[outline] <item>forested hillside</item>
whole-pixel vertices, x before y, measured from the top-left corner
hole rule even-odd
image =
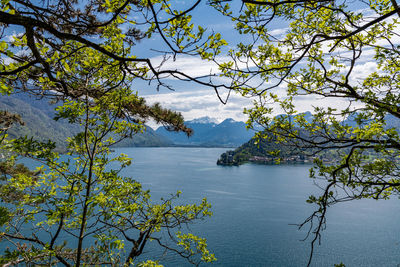
[[[301,149],[293,145],[288,145],[281,141],[279,144],[273,139],[258,139],[252,138],[234,150],[227,151],[221,155],[217,162],[218,165],[239,165],[248,162],[264,163],[285,162],[312,162],[315,158],[319,158],[327,162],[333,162],[335,159],[335,150],[326,150],[315,155],[311,152],[315,150],[305,148]],[[366,123],[360,125],[357,118],[357,113],[344,119],[340,123],[341,125],[345,125],[353,127],[363,127],[367,125]],[[395,117],[391,115],[387,115],[385,118],[386,129],[393,128],[398,131],[400,130],[400,126]],[[301,113],[307,121],[311,122],[313,119],[311,112]],[[282,118],[285,120],[294,120],[294,116],[277,115],[276,118]],[[307,138],[308,134],[303,131],[299,131],[304,138]],[[372,152],[368,154],[371,159],[373,159],[377,156]],[[292,124],[297,127],[297,122]]]
[[[21,136],[27,136],[39,141],[45,141],[50,140],[55,141],[59,151],[62,151],[66,149],[66,144],[65,140],[75,134],[79,131],[79,126],[71,124],[66,121],[61,119],[57,121],[54,120],[54,108],[56,104],[48,102],[48,100],[41,99],[43,100],[36,99],[26,94],[16,94],[9,96],[0,96],[0,109],[21,115],[24,125],[19,125],[11,128],[8,132],[10,137],[13,138]],[[137,134],[132,138],[126,139],[116,145],[117,146],[127,146],[131,147],[140,146],[168,146],[172,145],[172,142],[166,138],[158,135],[154,130],[149,127],[146,127],[146,132]]]
[[[27,136],[39,141],[45,141],[50,140],[55,141],[57,146],[60,150],[64,150],[66,144],[65,142],[66,138],[72,136],[79,131],[79,127],[62,120],[56,121],[53,119],[54,115],[54,104],[51,104],[44,100],[37,101],[25,94],[18,94],[10,96],[0,96],[0,109],[15,113],[20,115],[25,125],[19,125],[11,128],[8,132],[9,136],[12,138],[23,136]]]
[[[249,161],[260,163],[276,163],[277,161],[284,162],[311,162],[313,158],[307,153],[303,153],[306,152],[295,148],[278,144],[273,141],[263,139],[256,142],[256,139],[252,138],[252,139],[242,145],[234,150],[227,151],[221,155],[217,162],[218,165],[239,165]]]

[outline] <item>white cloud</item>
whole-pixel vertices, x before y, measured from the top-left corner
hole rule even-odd
[[[212,61],[204,60],[197,56],[186,56],[179,55],[174,58],[171,56],[165,56],[167,57],[160,56],[154,57],[150,59],[154,67],[160,67],[160,70],[170,70],[179,71],[183,73],[192,77],[200,77],[210,75],[217,75],[221,73],[218,68],[218,64]],[[242,69],[255,67],[254,63],[250,61],[251,62],[246,63],[242,62],[237,62],[237,68]],[[233,60],[227,56],[220,56],[216,58],[216,62],[220,63],[227,62]]]
[[[232,118],[238,121],[243,121],[247,120],[247,116],[243,113],[243,109],[252,107],[253,100],[255,100],[255,97],[249,98],[244,97],[232,92],[226,105],[222,104],[218,99],[214,91],[210,90],[197,90],[199,91],[187,92],[176,92],[148,95],[144,96],[148,103],[153,103],[158,102],[164,107],[181,112],[185,119],[186,120],[191,120],[197,118],[206,116],[217,119],[220,122],[227,118]],[[315,106],[336,108],[336,109],[340,110],[348,107],[349,102],[344,99],[324,98],[317,96],[308,96],[298,96],[294,102],[297,112],[313,111]],[[284,113],[277,105],[274,105],[275,110],[272,115],[276,115]],[[280,97],[285,97],[285,91],[283,87],[276,90]],[[158,127],[153,121],[148,124],[154,128]],[[226,91],[222,96],[222,97],[226,96]]]
[[[11,63],[15,62],[14,60],[8,57],[3,57],[5,58],[0,58],[0,63],[3,65],[9,65]]]
[[[285,28],[275,29],[268,32],[271,35],[276,37],[280,37],[284,35],[289,29],[288,27]]]
[[[193,77],[197,77],[211,74],[215,74],[219,72],[218,67],[214,62],[203,60],[198,57],[184,56],[177,56],[175,59],[171,56],[164,57],[162,56],[158,56],[150,59],[154,66],[161,66],[161,70],[174,70],[182,72]]]
[[[250,107],[252,104],[252,100],[241,96],[232,92],[227,103],[225,105],[220,102],[216,94],[213,90],[199,90],[191,92],[173,92],[169,93],[148,95],[144,96],[148,103],[152,103],[159,102],[164,107],[181,112],[185,119],[186,120],[207,116],[221,121],[227,118],[232,118],[239,121],[239,120],[243,121],[247,119],[242,110],[246,107]],[[226,97],[226,92],[221,95],[222,98]]]
[[[350,82],[359,82],[363,80],[369,76],[372,73],[376,71],[378,71],[378,66],[376,62],[373,62],[369,61],[371,62],[366,62],[363,64],[359,64],[355,66],[354,67],[353,72],[351,76]]]
[[[221,120],[229,117],[238,120],[247,120],[242,111],[244,107],[251,107],[254,98],[245,98],[237,94],[233,94],[226,105],[220,103],[214,91],[205,89],[197,90],[197,85],[191,83],[189,85],[191,92],[175,92],[160,94],[155,94],[144,96],[149,103],[159,102],[164,106],[182,112],[186,120],[206,116],[212,117]],[[218,66],[213,62],[201,60],[199,57],[180,56],[175,59],[171,58],[164,63],[161,70],[171,69],[183,72],[191,76],[196,77],[214,74],[219,74]],[[298,112],[312,111],[314,106],[335,108],[339,110],[349,107],[349,100],[338,98],[325,98],[318,96],[297,96],[294,102]],[[373,47],[369,46],[365,46],[361,57],[357,60],[357,64],[354,68],[350,79],[350,83],[357,84],[371,73],[377,70],[377,65],[373,58],[375,51]],[[344,48],[336,48],[332,55],[336,56],[340,56],[344,63],[348,63],[347,59],[352,57],[352,53]],[[288,28],[273,28],[269,33],[277,37],[284,35]],[[286,86],[283,84],[273,91],[281,98],[286,97]],[[400,36],[394,35],[390,40],[395,45],[400,44]],[[164,58],[160,56],[151,59],[154,65],[160,64]],[[214,77],[215,81],[229,85],[229,79]],[[328,54],[331,47],[328,47],[328,42],[324,42],[322,50]],[[379,40],[376,45],[388,46],[389,42],[383,40]],[[230,61],[230,57],[217,57],[218,62]],[[224,28],[232,25],[227,24],[215,25],[213,26]],[[364,10],[357,10],[368,16],[374,15],[367,13],[368,9]],[[282,109],[276,108],[274,115],[282,113]],[[353,107],[360,107],[359,103],[352,103]],[[365,17],[365,23],[374,17]],[[245,68],[246,64],[241,64],[238,68]],[[258,79],[255,79],[254,84],[262,81]],[[397,27],[392,31],[398,32]],[[254,67],[254,65],[248,67]]]
[[[296,107],[297,112],[301,113],[304,112],[309,111],[313,112],[315,106],[316,107],[322,107],[326,109],[329,107],[335,109],[339,111],[349,107],[350,102],[348,100],[341,98],[329,98],[313,95],[315,96],[306,96],[297,98],[294,102]],[[351,107],[356,108],[361,107],[361,103],[352,103]]]

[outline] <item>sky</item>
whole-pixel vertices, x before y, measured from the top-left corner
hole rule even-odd
[[[173,87],[174,91],[162,87],[157,91],[157,83],[153,81],[150,85],[144,82],[135,82],[133,88],[137,89],[140,95],[146,99],[148,103],[154,103],[159,102],[163,106],[182,113],[185,119],[188,120],[207,116],[215,119],[220,122],[227,118],[232,118],[239,121],[244,121],[248,119],[243,113],[243,108],[252,106],[253,99],[246,98],[234,92],[230,94],[229,101],[225,104],[221,103],[218,98],[214,89],[191,82],[180,82],[170,79],[164,81],[169,85]],[[234,29],[234,24],[230,19],[222,16],[217,11],[210,7],[205,5],[203,1],[191,14],[195,23],[205,28],[210,32],[212,31],[221,33],[224,39],[233,47],[233,43],[241,37]],[[194,77],[205,75],[212,73],[219,73],[215,64],[201,60],[197,57],[183,56],[177,57],[175,61],[171,59],[163,65],[163,69],[170,69],[179,70]],[[151,40],[144,41],[138,46],[145,47],[156,47],[156,49],[161,49],[162,40],[157,36]],[[143,49],[144,56],[150,54],[150,59],[156,66],[162,59],[162,55]],[[180,5],[188,5],[195,1],[174,1],[182,8]],[[222,98],[226,97],[227,91],[218,91]],[[157,126],[150,122],[149,125],[156,129]]]
[[[185,82],[167,79],[163,81],[171,86],[172,90],[162,87],[158,89],[155,80],[151,83],[135,80],[131,88],[136,91],[151,104],[158,102],[164,107],[180,112],[188,120],[207,116],[222,121],[229,118],[240,121],[246,121],[247,117],[243,112],[243,108],[249,108],[256,99],[242,96],[232,91],[226,104],[221,103],[214,89],[191,82]],[[228,18],[221,15],[211,7],[206,5],[205,0],[190,13],[195,24],[207,28],[208,32],[219,32],[228,43],[227,49],[234,48],[236,43],[241,40],[245,41],[246,36],[238,34],[234,27],[234,23]],[[164,69],[178,70],[195,77],[213,73],[218,75],[218,69],[214,63],[201,60],[197,57],[179,56],[175,59],[171,58],[162,65]],[[134,54],[141,58],[149,58],[154,65],[158,65],[163,58],[159,50],[166,50],[165,45],[159,36],[155,36],[151,39],[141,40],[134,49]],[[297,112],[311,111],[314,106],[328,106],[340,109],[347,107],[348,103],[344,100],[300,96],[295,101]],[[364,52],[363,56],[355,67],[351,81],[356,82],[378,68],[372,57],[375,52],[371,49]],[[278,35],[284,34],[288,26],[287,22],[277,20],[268,25],[270,32]],[[172,4],[180,9],[184,9],[194,3],[194,0],[172,0]],[[283,84],[274,91],[278,96],[285,97],[285,85]],[[235,5],[233,10],[240,11],[240,0],[229,3]],[[223,90],[218,92],[222,98],[227,96],[228,92]],[[226,56],[220,54],[218,61],[229,60]],[[391,41],[396,44],[400,44],[400,38],[395,37]],[[153,122],[149,122],[150,127],[158,128]],[[276,115],[280,114],[280,110],[276,109]],[[355,5],[354,9],[362,8]],[[216,78],[223,82],[223,78]]]
[[[149,83],[141,82],[134,83],[133,88],[150,103],[160,102],[164,107],[181,112],[186,120],[207,116],[221,121],[227,118],[232,118],[236,120],[245,121],[247,118],[242,109],[251,107],[252,103],[255,99],[247,98],[235,93],[231,94],[228,102],[224,104],[220,102],[214,90],[192,82],[178,82],[171,79],[165,81],[175,89],[173,91],[166,88],[160,88],[157,90],[156,82]],[[233,22],[228,18],[222,16],[212,8],[201,3],[191,14],[194,22],[198,23],[209,30],[221,33],[223,37],[228,43],[228,49],[233,48],[235,43],[239,40],[243,40],[244,36],[240,35],[235,31]],[[212,73],[218,73],[216,66],[212,63],[204,61],[194,57],[184,56],[166,62],[163,66],[166,69],[174,69],[179,70],[193,76],[197,76],[206,75]],[[300,97],[295,101],[298,112],[312,111],[314,106],[330,106],[339,109],[348,107],[348,102],[344,100],[323,99],[320,97],[311,97]],[[367,51],[361,59],[359,65],[356,66],[352,77],[355,83],[359,79],[376,70],[377,65],[371,58],[374,50]],[[144,41],[138,46],[138,51],[155,63],[161,62],[162,57],[158,53],[144,49],[150,47],[162,50],[162,41],[159,37]],[[269,30],[277,34],[284,34],[287,26],[287,22],[281,21],[277,21],[269,26]],[[274,91],[281,97],[285,97],[285,85],[282,85]],[[194,2],[195,1],[175,1],[184,6]],[[227,92],[220,91],[221,96],[226,96]],[[154,128],[157,126],[150,122],[150,126]],[[276,116],[281,110],[276,109]],[[237,11],[241,6],[236,6]],[[220,60],[225,59],[221,55]],[[400,40],[395,41],[400,44]]]

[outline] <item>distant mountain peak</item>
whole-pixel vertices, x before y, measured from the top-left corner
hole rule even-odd
[[[231,118],[228,118],[226,119],[220,124],[225,123],[223,124],[228,123],[234,123],[238,122],[236,121],[235,120]]]
[[[202,117],[194,119],[188,122],[193,123],[204,124],[213,123],[218,124],[218,122],[215,118],[211,118],[207,116],[203,117]]]
[[[231,119],[226,119],[221,123],[215,123],[216,120],[208,117],[204,117],[185,122],[187,126],[193,129],[194,133],[189,139],[188,137],[182,133],[170,132],[163,127],[158,128],[156,132],[172,140],[176,145],[193,146],[220,147],[236,147],[242,144],[252,138],[255,132],[247,131],[244,122]]]

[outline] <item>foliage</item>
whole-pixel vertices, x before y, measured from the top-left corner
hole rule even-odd
[[[290,146],[286,146],[283,144],[277,144],[275,140],[271,139],[260,139],[257,137],[255,137],[250,140],[234,150],[235,151],[228,151],[220,156],[220,158],[216,164],[223,165],[239,165],[249,161],[252,158],[257,157],[266,158],[270,159],[269,163],[276,163],[283,159],[290,158],[288,157],[300,155],[304,157],[308,153],[306,153]],[[310,154],[312,154],[309,150]]]
[[[157,88],[164,86],[170,88],[165,82],[165,78],[173,78],[190,81],[215,88],[217,86],[207,83],[200,79],[175,70],[160,69],[170,54],[174,59],[178,54],[199,55],[203,56],[220,54],[220,50],[226,43],[219,34],[206,35],[205,30],[201,26],[195,27],[189,12],[199,4],[199,0],[185,10],[176,10],[169,0],[139,1],[122,0],[108,1],[99,1],[89,0],[77,2],[65,2],[53,1],[42,3],[27,0],[18,2],[3,0],[0,4],[1,41],[0,46],[1,61],[0,74],[0,89],[2,93],[11,93],[17,89],[24,90],[41,95],[51,95],[58,98],[83,96],[85,92],[78,88],[85,83],[76,73],[91,69],[91,71],[102,71],[103,75],[95,81],[101,85],[95,90],[89,90],[89,96],[95,98],[118,85],[130,82],[133,78],[156,83]],[[172,112],[168,112],[156,103],[150,110],[139,102],[134,105],[126,107],[136,114],[145,118],[151,115],[156,122],[166,124],[170,129],[186,131],[189,136],[191,131],[183,125],[183,121],[178,119]],[[134,53],[139,42],[157,36],[164,44],[160,48],[163,59],[159,66],[147,58]],[[11,33],[17,28],[18,34]],[[89,82],[94,82],[92,76]]]
[[[116,89],[91,102],[88,98],[72,101],[68,101],[57,108],[57,116],[79,124],[85,129],[68,140],[69,145],[68,160],[52,151],[51,144],[40,143],[31,139],[21,138],[3,142],[3,148],[37,161],[43,165],[32,171],[23,166],[13,164],[19,157],[13,156],[3,163],[16,168],[6,170],[3,166],[2,185],[0,189],[0,197],[7,205],[6,216],[1,217],[7,219],[2,237],[4,241],[8,240],[16,245],[15,250],[10,250],[3,260],[10,262],[24,262],[34,264],[55,264],[59,262],[65,265],[96,264],[119,265],[136,263],[136,258],[142,253],[147,242],[151,240],[158,242],[163,248],[172,250],[192,262],[197,263],[192,245],[196,247],[204,262],[216,259],[207,249],[204,240],[190,234],[183,235],[178,231],[174,239],[179,246],[183,242],[193,242],[180,249],[161,238],[163,232],[167,231],[171,236],[175,235],[174,229],[191,222],[211,215],[209,203],[204,199],[200,205],[173,205],[173,201],[179,197],[179,192],[158,204],[151,203],[149,191],[143,189],[139,183],[129,177],[121,177],[119,171],[130,164],[130,160],[125,154],[109,159],[110,145],[142,129],[142,125],[117,119],[122,107],[138,98],[127,89]],[[92,245],[84,246],[84,239]],[[109,136],[108,133],[115,133],[115,138]],[[119,166],[110,169],[110,164]],[[128,256],[124,258],[125,250]]]
[[[69,124],[67,120],[62,120],[54,121],[55,112],[54,110],[57,105],[53,105],[46,100],[48,99],[37,99],[32,97],[28,94],[19,93],[8,96],[2,96],[0,100],[0,109],[15,113],[21,114],[21,118],[24,122],[24,125],[15,125],[8,130],[8,137],[13,138],[25,136],[32,136],[38,141],[53,140],[56,144],[57,152],[65,152],[67,146],[66,139],[71,136],[79,132],[80,130],[78,125]],[[121,141],[117,146],[131,147],[142,146],[169,146],[173,143],[171,141],[155,133],[150,127],[148,127],[141,133],[135,134],[134,138],[128,138]],[[42,130],[46,128],[46,132]],[[183,132],[182,134],[186,136]]]
[[[399,167],[400,139],[398,130],[385,120],[390,117],[396,120],[400,119],[399,104],[399,53],[398,33],[400,10],[396,1],[285,1],[243,0],[243,6],[239,14],[224,1],[210,1],[221,13],[231,18],[243,41],[229,51],[231,61],[219,64],[222,75],[231,79],[241,87],[236,89],[244,95],[258,96],[253,108],[244,111],[249,115],[249,127],[261,124],[267,130],[259,133],[259,138],[275,138],[279,141],[289,143],[300,149],[313,149],[317,151],[334,150],[338,161],[330,165],[318,160],[310,173],[313,179],[323,178],[326,182],[319,185],[324,188],[320,196],[311,196],[308,202],[316,204],[316,210],[300,227],[309,226],[312,251],[315,243],[319,241],[324,227],[328,207],[343,201],[366,198],[383,199],[399,194],[400,184]],[[307,121],[302,114],[296,115],[302,99],[313,101],[313,120]],[[272,116],[279,111],[295,117],[292,121]],[[340,122],[349,117],[353,117],[356,123],[349,125]],[[370,159],[371,152],[375,155],[375,160]],[[278,30],[274,25],[282,25]]]
[[[56,120],[64,120],[80,126],[79,131],[68,139],[68,156],[60,155],[54,151],[56,145],[54,141],[40,142],[28,136],[10,140],[5,138],[12,122],[20,122],[20,117],[7,113],[2,113],[1,148],[2,152],[0,198],[6,205],[0,210],[2,227],[1,241],[14,245],[1,258],[2,264],[55,265],[123,265],[158,266],[158,261],[148,260],[139,264],[137,258],[143,251],[148,241],[152,240],[164,249],[173,251],[196,265],[201,261],[209,262],[216,259],[207,249],[204,239],[181,232],[182,226],[211,215],[209,203],[204,199],[199,205],[173,205],[179,192],[155,205],[150,199],[150,193],[132,178],[119,176],[120,170],[131,163],[126,154],[110,158],[110,146],[144,130],[144,122],[150,118],[172,130],[185,132],[189,137],[193,131],[184,125],[181,114],[164,108],[157,104],[149,105],[130,88],[134,80],[155,81],[157,87],[163,86],[170,88],[163,80],[169,77],[192,81],[205,85],[203,81],[175,70],[162,70],[149,59],[135,53],[137,43],[158,35],[166,49],[164,59],[181,53],[200,54],[205,58],[210,54],[218,54],[225,41],[217,34],[206,36],[203,27],[194,27],[189,12],[197,6],[200,0],[185,10],[175,10],[168,0],[140,1],[121,0],[105,1],[18,1],[0,0],[0,94],[13,94],[23,91],[29,94],[57,102]],[[18,163],[21,157],[30,158],[40,165],[35,171]],[[162,233],[169,238],[161,238]]]
[[[66,150],[66,144],[65,140],[70,136],[79,132],[78,126],[69,124],[67,121],[61,121],[57,122],[53,120],[54,116],[54,105],[50,105],[46,100],[39,100],[32,98],[27,94],[15,94],[11,96],[2,96],[0,100],[0,109],[20,115],[25,125],[15,125],[7,130],[8,138],[13,138],[25,136],[31,136],[35,138],[35,140],[40,141],[53,140],[57,146],[57,151],[61,152]],[[34,105],[37,101],[40,105]],[[42,130],[46,128],[46,132]]]

